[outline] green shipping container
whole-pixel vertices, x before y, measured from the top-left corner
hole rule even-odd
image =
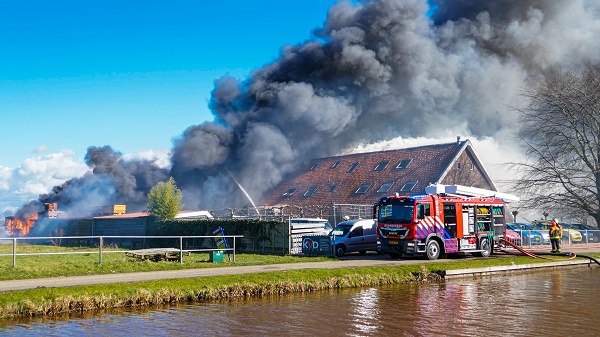
[[[223,262],[223,251],[211,251],[210,258],[210,262],[216,263],[221,262]]]

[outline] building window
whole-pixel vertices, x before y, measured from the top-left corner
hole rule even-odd
[[[336,161],[336,162],[332,164],[330,168],[333,169],[337,167],[340,163],[340,161]]]
[[[470,169],[472,172],[475,168],[475,167],[473,163],[471,163],[470,165]]]
[[[310,169],[310,171],[314,171],[318,166],[318,164],[314,164]]]
[[[358,194],[362,194],[366,193],[369,188],[371,187],[372,183],[365,183],[367,184],[362,184],[356,191],[355,193]]]
[[[291,189],[287,189],[289,190],[282,195],[284,196],[290,196],[294,194],[297,190],[297,188],[289,188]]]
[[[410,181],[405,183],[401,190],[401,192],[408,192],[412,191],[415,186],[416,185],[418,181]]]
[[[352,173],[359,165],[359,163],[357,162],[355,163],[353,163],[349,168],[346,173]]]
[[[457,169],[460,170],[461,168],[461,163],[459,162],[457,162]]]
[[[384,161],[380,162],[375,168],[374,171],[382,171],[386,168],[389,163],[388,161]]]
[[[377,193],[384,193],[388,192],[391,187],[393,186],[394,182],[389,182],[382,184],[378,190],[377,189]]]
[[[331,185],[329,188],[328,192],[332,193],[336,189],[337,185]]]
[[[396,169],[398,170],[402,170],[405,169],[409,166],[412,161],[412,159],[404,159],[397,165]]]
[[[314,195],[318,188],[318,186],[314,186],[310,187],[305,193],[304,196],[306,197],[310,197]]]

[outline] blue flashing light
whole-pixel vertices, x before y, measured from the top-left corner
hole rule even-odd
[[[423,199],[429,196],[430,195],[423,194],[425,195],[413,195],[409,197],[409,199],[418,200]]]

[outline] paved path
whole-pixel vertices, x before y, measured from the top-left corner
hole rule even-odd
[[[0,281],[0,291],[6,291],[30,289],[45,287],[63,287],[124,282],[134,282],[181,278],[187,278],[254,273],[290,270],[358,267],[373,266],[388,266],[424,263],[431,262],[423,259],[399,260],[393,260],[388,257],[373,255],[366,255],[359,259],[353,256],[335,261],[278,264],[260,265],[239,265],[223,267],[205,268],[177,270],[144,272],[110,274],[64,277],[41,278],[35,279]],[[442,261],[452,261],[450,260],[437,260]]]
[[[424,264],[434,262],[445,262],[456,261],[456,258],[431,261],[421,258],[416,258],[395,260],[388,257],[375,254],[369,254],[362,256],[354,255],[331,261],[264,265],[241,265],[222,267],[178,270],[126,273],[46,278],[19,280],[0,281],[0,292],[40,288],[61,287],[128,282],[134,282],[182,278],[187,278],[241,274],[267,272],[287,270],[364,267],[371,266],[390,266],[414,264]],[[565,251],[571,251],[577,254],[586,254],[600,252],[600,247],[587,247],[583,249],[565,249]],[[459,257],[463,260],[476,259],[471,257]]]

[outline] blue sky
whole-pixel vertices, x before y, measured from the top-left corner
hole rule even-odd
[[[15,209],[60,184],[89,170],[82,160],[88,147],[109,145],[128,156],[150,159],[166,164],[172,143],[187,128],[213,119],[207,106],[215,80],[226,75],[242,78],[278,58],[282,47],[288,44],[299,44],[311,38],[311,32],[325,22],[328,10],[337,0],[306,0],[132,1],[64,0],[48,1],[0,1],[0,111],[2,131],[0,135],[0,211]],[[424,112],[436,112],[442,122],[437,126],[448,129],[443,135],[433,129],[413,135],[438,138],[460,135],[468,137],[472,127],[482,139],[476,146],[485,163],[508,159],[508,154],[486,138],[498,135],[504,146],[513,149],[512,139],[507,136],[516,117],[505,112],[519,99],[518,91],[529,79],[538,78],[542,69],[572,70],[575,66],[597,61],[598,6],[594,1],[576,0],[555,4],[549,1],[535,1],[535,10],[516,1],[494,2],[442,2],[441,13],[452,21],[434,30],[426,24],[407,25],[400,43],[394,44],[402,52],[399,61],[414,68],[392,82],[397,90],[419,101],[409,107]],[[398,0],[393,6],[380,8],[425,9],[424,3]],[[500,128],[477,128],[486,123],[495,124],[498,117],[506,123]],[[390,17],[404,20],[404,12],[390,11]],[[463,121],[453,116],[469,116]],[[395,104],[390,99],[382,106]]]
[[[168,153],[174,141],[186,128],[214,119],[207,106],[215,80],[227,75],[245,79],[253,71],[277,59],[286,44],[300,44],[311,38],[313,30],[321,28],[326,20],[328,9],[339,0],[230,0],[208,1],[175,0],[171,1],[99,1],[95,0],[47,1],[0,1],[0,111],[2,131],[0,136],[0,214],[13,211],[69,179],[85,174],[89,169],[83,161],[88,147],[109,145],[126,156],[155,160],[162,165],[168,165]],[[418,138],[420,145],[426,141]]]
[[[83,157],[88,146],[110,145],[122,153],[135,153],[148,149],[170,149],[172,142],[188,126],[213,119],[206,105],[215,79],[225,75],[242,77],[275,59],[283,45],[299,43],[309,38],[312,30],[322,25],[334,0],[222,0],[214,1],[10,1],[0,3],[0,109],[2,120],[0,166],[16,169],[29,157],[70,149],[74,152],[74,158]]]
[[[183,0],[161,1],[64,0],[48,1],[0,1],[0,114],[1,118],[0,147],[0,214],[14,210],[70,179],[85,174],[89,169],[83,162],[88,147],[109,145],[127,156],[154,160],[167,166],[172,142],[187,128],[213,119],[207,105],[216,80],[225,75],[241,78],[277,59],[285,45],[302,43],[312,38],[312,31],[324,25],[328,10],[337,0],[239,0],[199,1]],[[490,84],[495,94],[480,96],[487,88],[486,81],[471,89],[466,80],[464,87],[454,88],[455,82],[445,79],[498,71],[509,88],[518,87],[520,76],[505,76],[529,63],[529,54],[523,53],[526,63],[513,58],[508,62],[502,58],[509,52],[494,55],[487,46],[479,53],[472,35],[480,30],[465,30],[465,35],[451,41],[456,50],[466,52],[446,56],[444,48],[437,46],[437,36],[417,25],[409,36],[416,36],[432,54],[414,58],[416,69],[430,69],[431,62],[436,65],[449,60],[454,67],[438,67],[406,79],[415,81],[417,93],[429,94],[429,87],[447,89],[456,96],[457,110],[496,111],[480,107],[504,105],[504,98],[514,94],[496,95],[497,83]],[[519,36],[536,36],[551,47],[556,44],[562,46],[565,39],[549,28],[540,33],[527,15],[525,21],[512,27],[507,36],[520,41]],[[485,138],[480,141],[473,138],[484,162],[508,158],[494,142]],[[576,13],[585,23],[583,31],[596,26],[597,20],[575,4]],[[389,144],[395,149],[413,141],[420,145],[449,136],[445,134],[433,139],[400,139],[401,144]],[[554,22],[578,24],[567,11]],[[453,104],[440,90],[440,105]],[[472,26],[487,25],[487,20],[476,20]],[[544,48],[531,48],[532,51],[543,53]],[[451,141],[459,134],[452,130]]]
[[[276,59],[284,45],[301,43],[311,37],[311,32],[325,22],[328,8],[337,0],[288,0],[146,1],[5,1],[0,3],[0,113],[2,120],[0,138],[0,211],[13,210],[69,179],[84,174],[88,169],[84,162],[87,147],[108,145],[125,154],[145,158],[158,158],[164,165],[173,142],[187,127],[213,119],[207,104],[215,80],[225,75],[245,78],[254,70]]]

